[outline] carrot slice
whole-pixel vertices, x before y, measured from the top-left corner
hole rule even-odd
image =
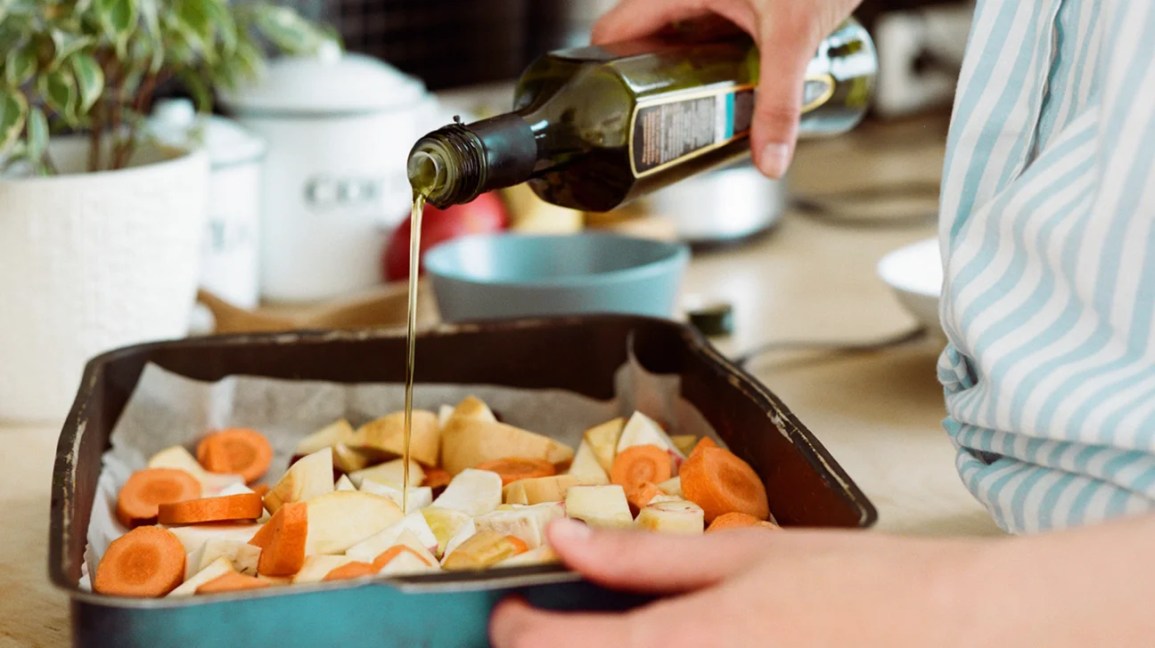
[[[257,589],[269,587],[270,583],[261,580],[255,577],[233,571],[208,581],[199,586],[195,591],[197,595]]]
[[[289,576],[297,573],[304,564],[307,533],[308,529],[307,506],[305,502],[290,502],[279,508],[266,525],[270,529],[262,539],[262,549],[258,562],[258,574],[270,576]],[[263,534],[263,528],[250,541],[250,545]]]
[[[265,474],[271,463],[273,453],[271,445],[265,436],[256,430],[245,428],[226,428],[212,433],[201,439],[197,447],[197,459],[209,472],[241,474],[247,484],[255,481]]]
[[[261,497],[254,492],[225,496],[194,499],[171,503],[161,504],[159,508],[158,519],[161,524],[170,525],[245,520],[253,520],[260,517],[264,511]]]
[[[611,466],[610,476],[611,482],[622,486],[628,495],[639,489],[646,482],[656,483],[665,481],[671,478],[671,457],[666,450],[654,445],[639,445],[627,448],[617,453]]]
[[[121,596],[156,597],[165,595],[183,582],[185,574],[186,555],[179,539],[169,530],[155,526],[141,526],[131,530],[111,543],[97,567],[93,583],[94,590],[100,593]]]
[[[428,559],[407,545],[399,544],[391,547],[380,553],[373,561],[372,565],[378,572],[395,558],[401,554],[407,552],[412,554],[418,558],[421,562],[427,566],[432,566]]]
[[[529,551],[528,544],[520,537],[513,535],[506,535],[505,538],[512,546],[514,550],[514,555],[518,555]]]
[[[648,505],[651,500],[662,493],[661,489],[651,481],[646,481],[632,490],[627,490],[626,494],[629,504],[635,509],[639,510]]]
[[[425,469],[425,475],[422,485],[428,487],[435,489],[442,488],[448,485],[452,479],[453,475],[441,467],[429,467]]]
[[[709,448],[716,448],[720,446],[709,436],[703,436],[698,441],[691,452],[692,455],[702,449]]]
[[[265,495],[269,492],[270,488],[269,484],[259,484],[251,486],[251,490],[263,499]]]
[[[706,529],[707,533],[733,528],[762,527],[774,530],[780,529],[779,526],[767,520],[761,519],[749,514],[741,512],[733,511],[717,516],[709,525]]]
[[[326,574],[323,580],[328,581],[351,579],[374,575],[380,570],[373,564],[359,561],[355,561],[335,568]]]
[[[486,461],[479,464],[474,468],[481,470],[486,470],[498,473],[501,477],[503,486],[515,481],[531,478],[548,477],[556,474],[556,467],[548,460],[518,457],[507,457]]]
[[[156,523],[159,505],[201,497],[201,485],[192,475],[183,470],[170,468],[148,468],[132,473],[120,490],[117,499],[116,514],[121,523],[129,527]]]
[[[272,518],[276,516],[275,512],[272,517],[263,524],[259,528],[248,542],[248,544],[264,549],[270,542],[272,538],[273,532]]]
[[[764,485],[754,470],[744,461],[728,450],[717,447],[697,447],[680,468],[683,497],[703,507],[705,520],[708,524],[719,516],[731,512],[742,512],[764,520],[769,516],[767,496]]]

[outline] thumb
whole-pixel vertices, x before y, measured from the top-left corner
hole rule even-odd
[[[794,2],[776,5],[782,10],[765,15],[758,31],[760,58],[760,75],[751,134],[752,154],[762,173],[772,178],[782,178],[792,161],[798,133],[804,81],[807,67],[824,35],[818,20],[811,12],[796,10]]]
[[[613,588],[657,593],[687,591],[707,587],[744,568],[760,551],[765,551],[773,534],[712,534],[708,536],[679,536],[649,532],[594,529],[574,520],[561,519],[551,523],[547,530],[550,543],[566,564],[591,580]]]

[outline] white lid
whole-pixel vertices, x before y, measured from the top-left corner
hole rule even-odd
[[[284,114],[322,114],[372,112],[410,106],[425,95],[424,83],[372,57],[323,48],[319,55],[304,57],[285,57],[270,61],[261,79],[223,95],[225,106],[239,114],[279,113]]]
[[[157,102],[149,121],[149,129],[163,141],[180,146],[187,146],[196,128],[203,125],[203,143],[213,168],[257,160],[264,156],[267,147],[265,141],[232,121],[218,116],[210,116],[202,121],[192,102],[186,99],[166,99]]]

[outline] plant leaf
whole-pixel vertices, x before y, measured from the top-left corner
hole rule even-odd
[[[208,50],[213,38],[214,26],[210,18],[210,14],[205,5],[212,0],[184,0],[176,3],[176,15],[185,28],[195,34]]]
[[[78,94],[75,79],[70,69],[66,67],[60,67],[45,75],[38,78],[38,90],[44,98],[47,105],[70,124],[76,124],[80,119],[77,113],[78,101]]]
[[[104,87],[104,75],[100,66],[90,54],[84,52],[80,52],[72,56],[70,60],[79,94],[79,108],[81,113],[86,113],[96,102],[100,97]]]
[[[36,73],[39,63],[36,53],[35,43],[29,40],[18,46],[9,50],[4,62],[5,72],[5,77],[10,87],[17,88],[26,82]]]
[[[254,7],[257,27],[275,46],[282,50],[292,53],[313,53],[325,42],[330,40],[323,32],[290,8],[263,4]]]
[[[57,28],[53,28],[50,33],[52,42],[55,48],[54,60],[59,64],[76,52],[86,47],[94,41],[90,36],[79,36],[73,33],[69,33]]]
[[[16,90],[0,90],[0,151],[4,150],[17,139],[24,127],[28,112],[28,106],[27,101],[23,94]]]
[[[205,78],[197,71],[192,71],[181,75],[180,79],[194,101],[198,111],[204,113],[211,112],[212,108],[213,97],[211,87]]]
[[[43,159],[47,149],[49,138],[49,128],[46,116],[40,108],[32,107],[28,113],[27,124],[27,157],[37,168],[41,168],[43,164]]]
[[[94,7],[101,25],[109,37],[117,44],[118,50],[123,50],[137,22],[137,7],[134,0],[95,0]]]

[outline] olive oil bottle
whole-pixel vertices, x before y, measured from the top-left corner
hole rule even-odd
[[[547,202],[587,211],[605,211],[688,176],[731,161],[748,152],[748,137],[759,70],[758,51],[750,38],[730,36],[722,40],[701,41],[666,37],[557,51],[544,55],[527,69],[517,85],[513,112],[470,124],[455,123],[421,137],[410,153],[408,171],[413,190],[438,207],[467,202],[483,192],[528,181],[533,190]],[[866,29],[851,19],[824,40],[807,68],[801,135],[834,134],[851,129],[864,116],[872,91],[878,60]]]

